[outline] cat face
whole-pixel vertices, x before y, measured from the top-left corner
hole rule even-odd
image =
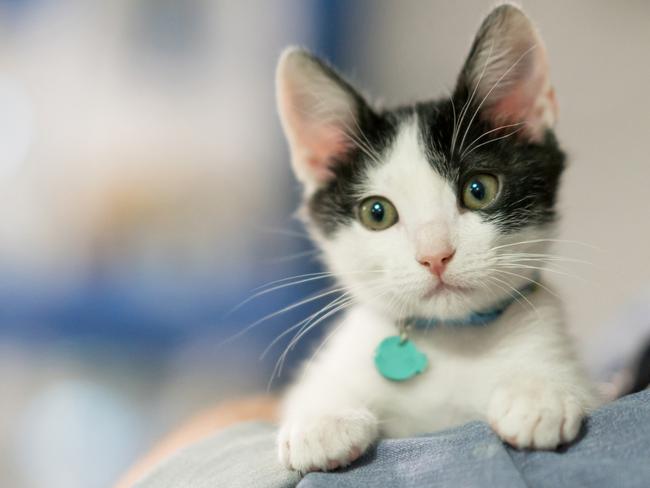
[[[290,147],[294,170],[305,189],[304,217],[330,268],[353,296],[396,317],[413,316],[456,318],[517,294],[516,290],[532,279],[555,217],[554,205],[564,157],[551,131],[557,112],[554,93],[549,81],[545,50],[532,24],[519,9],[508,5],[496,8],[481,25],[452,97],[379,112],[371,108],[364,99],[329,67],[305,51],[292,49],[283,54],[278,69],[277,89],[280,114]]]

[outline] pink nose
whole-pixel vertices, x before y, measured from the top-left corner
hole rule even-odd
[[[451,249],[447,249],[435,255],[424,256],[418,259],[418,262],[424,266],[428,268],[431,273],[441,277],[445,270],[448,264],[451,260],[455,254],[455,250]]]

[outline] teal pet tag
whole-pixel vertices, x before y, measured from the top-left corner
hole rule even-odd
[[[390,380],[397,381],[405,381],[422,372],[426,369],[428,362],[426,355],[419,351],[413,342],[405,338],[398,336],[390,336],[383,340],[378,346],[375,352],[374,362],[377,369],[381,375]]]

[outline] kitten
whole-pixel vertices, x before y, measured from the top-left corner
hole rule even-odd
[[[539,281],[555,219],[556,194],[565,159],[552,130],[558,109],[549,77],[546,52],[534,26],[520,9],[504,4],[491,12],[480,28],[451,98],[378,111],[328,66],[304,50],[291,48],[282,53],[277,72],[277,95],[281,121],[289,143],[293,168],[304,187],[304,219],[328,266],[348,291],[341,305],[353,303],[286,395],[278,441],[280,460],[289,468],[300,471],[336,469],[358,458],[378,437],[400,437],[436,431],[477,419],[486,420],[504,441],[519,448],[553,449],[576,438],[583,417],[596,403],[593,391],[574,355],[559,300]]]

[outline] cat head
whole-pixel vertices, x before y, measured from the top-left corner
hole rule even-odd
[[[302,49],[290,48],[283,53],[277,69],[277,95],[280,117],[289,145],[294,172],[304,187],[303,216],[329,267],[354,297],[397,318],[414,315],[455,318],[515,295],[515,291],[533,278],[555,218],[556,194],[565,159],[552,131],[557,115],[556,97],[550,82],[546,51],[535,28],[521,10],[508,4],[493,9],[480,27],[451,97],[378,111],[354,88],[325,63]]]

